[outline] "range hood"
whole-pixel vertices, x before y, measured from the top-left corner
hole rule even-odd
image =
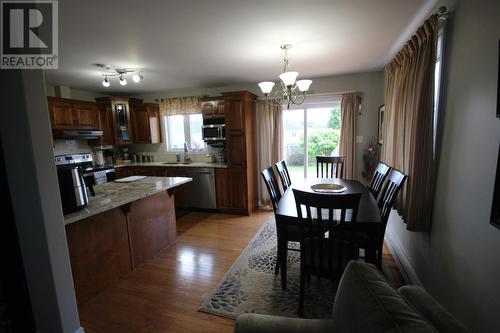
[[[97,139],[103,136],[103,130],[54,130],[54,138],[57,139],[67,139],[80,140]]]

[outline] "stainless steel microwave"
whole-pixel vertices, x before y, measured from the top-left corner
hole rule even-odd
[[[208,124],[202,126],[202,132],[203,140],[206,141],[224,141],[226,140],[225,133],[225,124]]]

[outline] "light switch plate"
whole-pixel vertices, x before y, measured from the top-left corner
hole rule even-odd
[[[363,136],[356,136],[356,143],[358,144],[362,144],[363,142]]]

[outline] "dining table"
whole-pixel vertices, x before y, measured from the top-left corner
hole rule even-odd
[[[377,243],[383,232],[384,228],[376,200],[372,195],[367,187],[357,180],[353,180],[334,178],[307,178],[298,180],[294,179],[290,187],[285,190],[278,203],[275,213],[278,240],[286,240],[284,244],[278,244],[278,246],[287,246],[288,241],[299,241],[296,239],[289,239],[288,234],[292,227],[297,231],[300,220],[298,217],[296,204],[293,189],[301,190],[306,192],[315,193],[311,186],[317,184],[338,184],[344,186],[345,190],[339,193],[323,193],[321,194],[331,196],[334,201],[336,196],[347,194],[361,193],[361,198],[359,203],[357,217],[354,223],[348,221],[338,225],[336,228],[339,232],[348,231],[364,234],[364,241],[365,261],[375,264]],[[286,255],[287,251],[284,251],[285,256],[281,261],[281,277],[283,290],[286,288],[286,272],[287,260]]]

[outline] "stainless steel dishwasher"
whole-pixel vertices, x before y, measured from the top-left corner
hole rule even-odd
[[[214,170],[213,168],[191,168],[185,171],[185,176],[194,179],[187,184],[188,207],[195,208],[216,209],[215,179]]]

